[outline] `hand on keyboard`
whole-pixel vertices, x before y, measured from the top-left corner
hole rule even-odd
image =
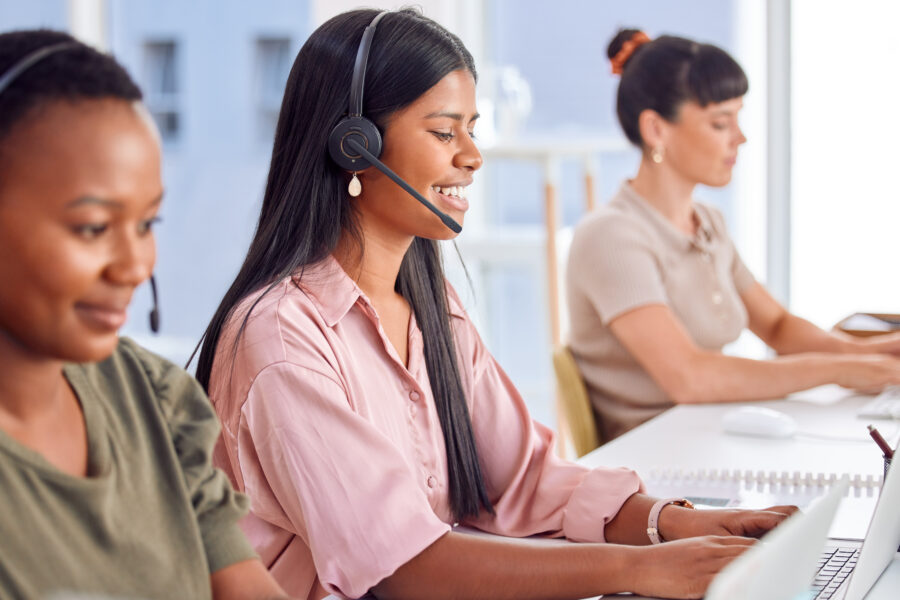
[[[896,419],[900,420],[900,386],[889,386],[868,403],[861,407],[857,414],[860,417],[876,419]]]
[[[900,385],[900,357],[884,354],[841,354],[839,355],[831,355],[828,360],[832,361],[834,382],[842,387],[854,390],[860,393],[877,393],[883,390],[887,386],[895,386]]]

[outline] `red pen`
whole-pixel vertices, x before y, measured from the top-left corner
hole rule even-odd
[[[894,452],[886,441],[875,427],[871,424],[867,426],[870,435],[882,451],[885,458],[892,459]]]

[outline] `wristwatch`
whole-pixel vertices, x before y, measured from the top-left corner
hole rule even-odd
[[[666,506],[672,504],[681,506],[687,508],[693,509],[694,505],[689,500],[682,498],[670,498],[657,501],[650,510],[648,521],[647,534],[652,544],[658,544],[664,541],[660,537],[658,529],[658,520],[661,510]]]

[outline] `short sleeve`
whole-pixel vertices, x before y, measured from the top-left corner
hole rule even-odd
[[[389,438],[371,422],[351,408],[345,391],[333,374],[286,362],[269,365],[256,376],[242,409],[238,448],[245,489],[254,499],[254,514],[301,537],[310,549],[320,582],[330,592],[353,598],[360,597],[451,529],[436,516],[421,488],[416,484],[410,466]]]
[[[752,273],[742,259],[727,229],[724,217],[720,211],[715,208],[703,205],[709,212],[712,221],[717,232],[722,238],[730,249],[732,254],[732,259],[730,267],[730,273],[736,289],[739,294],[742,294],[755,284],[756,280]]]
[[[605,542],[605,525],[615,517],[625,501],[636,492],[643,491],[643,485],[637,474],[630,469],[601,467],[592,469],[559,458],[554,452],[555,436],[549,428],[531,419],[524,401],[508,377],[488,351],[468,317],[454,319],[461,363],[470,398],[473,427],[480,459],[496,515],[485,514],[468,524],[493,533],[517,537],[536,535],[563,536],[573,541]]]
[[[234,490],[224,473],[212,465],[212,450],[220,431],[218,421],[206,395],[196,380],[178,367],[167,362],[160,365],[153,365],[159,372],[151,373],[160,407],[167,423],[196,517],[205,551],[210,573],[241,561],[256,558],[255,553],[238,525],[238,521],[247,513],[248,498]]]
[[[647,304],[664,304],[668,302],[659,262],[648,239],[651,235],[641,229],[640,224],[623,215],[611,213],[597,213],[581,224],[576,230],[569,253],[567,276],[571,292],[583,294],[596,311],[604,325],[627,311]]]
[[[735,247],[731,271],[737,292],[741,294],[748,290],[756,281],[750,270],[746,266],[736,248]]]

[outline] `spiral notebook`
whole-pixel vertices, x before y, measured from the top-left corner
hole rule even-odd
[[[701,508],[725,508],[734,507],[758,509],[776,505],[791,504],[805,509],[816,499],[827,493],[845,475],[849,480],[849,486],[829,534],[831,538],[862,539],[877,502],[882,483],[882,476],[841,473],[813,473],[716,469],[684,469],[658,468],[642,475],[650,495],[661,497],[685,497]]]

